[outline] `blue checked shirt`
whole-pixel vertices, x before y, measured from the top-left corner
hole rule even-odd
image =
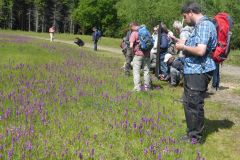
[[[215,49],[217,42],[217,34],[216,29],[213,23],[209,21],[207,17],[204,17],[200,19],[200,20],[195,26],[193,31],[187,40],[186,39],[185,45],[193,47],[198,45],[199,44],[203,44],[207,46],[207,48],[206,52],[204,56],[194,56],[190,54],[185,58],[184,63],[184,74],[197,74],[211,72],[209,71],[215,70],[215,63],[211,57],[210,56],[211,52]]]

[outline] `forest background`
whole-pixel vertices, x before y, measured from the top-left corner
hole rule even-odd
[[[141,24],[147,25],[150,29],[161,21],[167,24],[168,28],[172,31],[172,24],[174,20],[182,20],[180,9],[182,5],[186,0],[128,0],[52,0],[0,0],[0,29],[6,29],[41,32],[48,32],[48,28],[54,24],[58,33],[65,33],[90,35],[92,32],[92,27],[96,26],[102,31],[104,36],[118,38],[122,37],[130,21],[135,21]],[[217,12],[228,12],[233,17],[235,24],[233,30],[232,42],[231,47],[234,49],[240,49],[240,0],[195,0],[202,6],[204,14],[212,18]]]

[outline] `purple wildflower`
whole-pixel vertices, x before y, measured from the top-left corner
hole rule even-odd
[[[8,160],[11,160],[14,152],[13,148],[9,150],[8,151]]]
[[[95,141],[97,137],[97,136],[95,133],[93,137],[94,139]]]
[[[148,153],[148,149],[146,148],[144,148],[144,154],[146,155]]]
[[[80,152],[78,156],[80,160],[84,159],[83,158],[83,155],[81,151]]]
[[[136,122],[133,122],[133,128],[136,129],[137,127],[137,126]]]
[[[90,153],[90,157],[93,158],[94,157],[94,153],[95,151],[93,147]]]
[[[25,150],[30,151],[31,151],[33,147],[32,146],[31,142],[29,141],[25,143]]]

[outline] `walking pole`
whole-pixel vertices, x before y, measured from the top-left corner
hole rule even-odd
[[[159,75],[161,71],[160,68],[161,65],[160,62],[161,64],[160,59],[160,54],[161,48],[160,50],[161,38],[161,32],[162,28],[161,25],[161,21],[159,21],[158,33],[157,48],[156,62],[155,75],[158,79],[160,78]]]

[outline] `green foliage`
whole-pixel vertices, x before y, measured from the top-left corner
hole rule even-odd
[[[192,145],[179,141],[179,137],[185,133],[185,120],[182,104],[177,101],[181,96],[182,87],[170,88],[163,82],[152,82],[160,88],[147,92],[135,93],[129,92],[133,86],[132,77],[124,77],[120,67],[123,61],[123,57],[106,56],[105,52],[92,53],[88,50],[64,44],[39,41],[21,36],[16,36],[0,34],[0,51],[0,56],[5,58],[0,60],[0,100],[0,133],[1,159],[122,159],[127,160],[138,159],[145,160],[161,158],[165,160],[180,159],[188,160],[199,159],[215,159],[219,160],[230,159],[238,159],[239,153],[238,149],[240,141],[237,137],[239,136],[239,107],[207,102],[205,106],[206,116],[206,131],[205,135],[206,141],[203,145]],[[33,61],[29,61],[29,57],[33,57]]]
[[[95,26],[103,31],[104,35],[110,36],[114,36],[116,30],[118,26],[118,20],[115,6],[116,2],[116,0],[82,0],[79,4],[79,5],[74,11],[74,12],[73,16],[76,22],[80,23],[81,27],[83,33],[89,33],[93,32],[91,30],[93,26]]]
[[[32,10],[30,18],[30,30],[47,32],[49,27],[54,23],[56,26],[57,32],[64,33],[68,32],[75,33],[92,34],[92,26],[96,26],[103,31],[104,36],[113,37],[117,37],[119,38],[123,36],[123,32],[128,28],[128,24],[133,21],[147,25],[150,30],[160,21],[164,22],[171,31],[172,29],[172,24],[174,20],[183,20],[180,11],[181,5],[188,0],[176,0],[172,1],[168,0],[93,0],[64,0],[60,1],[56,0],[47,0],[49,1],[41,0],[2,0],[0,4],[0,28],[10,28],[11,17],[10,16],[12,7],[13,11],[13,29],[29,30],[29,19],[28,15],[30,10]],[[240,4],[238,0],[196,0],[202,7],[205,14],[212,17],[219,12],[228,12],[233,18],[235,22],[235,26],[233,30],[232,44],[231,48],[240,48],[240,35],[239,28],[240,22],[238,21],[240,18]],[[38,17],[38,25],[37,27],[36,23]],[[39,16],[35,16],[37,12]]]

